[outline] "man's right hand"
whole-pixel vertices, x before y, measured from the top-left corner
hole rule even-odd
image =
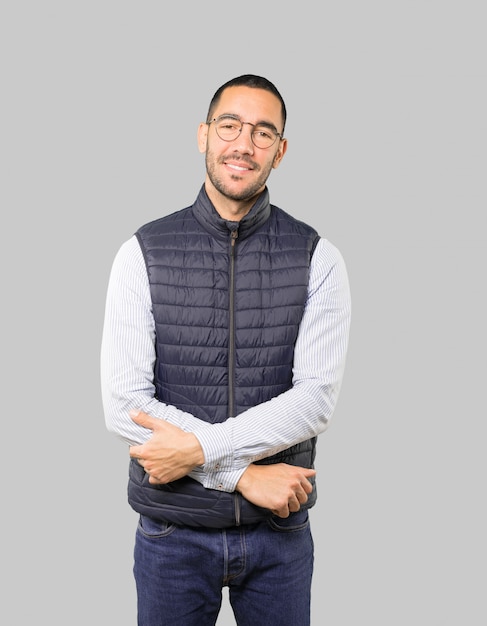
[[[304,468],[283,463],[267,465],[259,465],[251,464],[241,476],[236,488],[246,499],[258,506],[270,509],[277,517],[287,518],[291,512],[296,512],[307,500],[309,495],[312,491],[312,485],[308,479],[316,474],[315,470]]]

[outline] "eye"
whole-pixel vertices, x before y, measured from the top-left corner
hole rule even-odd
[[[255,128],[253,133],[255,137],[260,138],[266,140],[272,141],[275,139],[276,135],[272,130],[266,127],[260,126]]]
[[[219,129],[226,131],[239,131],[241,127],[240,121],[230,117],[221,118],[217,123]]]

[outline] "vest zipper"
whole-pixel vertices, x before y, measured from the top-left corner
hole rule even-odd
[[[234,382],[235,370],[235,295],[235,256],[236,240],[238,237],[238,230],[236,229],[231,231],[230,258],[230,277],[229,310],[229,357],[228,374],[229,378],[228,383],[228,412],[230,418],[235,416]]]

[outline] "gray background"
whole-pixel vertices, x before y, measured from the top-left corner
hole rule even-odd
[[[0,622],[14,626],[37,623],[134,626],[135,596],[131,567],[136,518],[126,503],[127,449],[105,431],[99,389],[99,353],[106,287],[114,253],[139,225],[192,202],[204,178],[204,161],[196,146],[196,131],[215,89],[229,78],[249,72],[265,75],[279,87],[288,105],[288,154],[269,180],[272,202],[314,225],[343,252],[353,292],[353,321],[346,373],[335,419],[318,446],[319,502],[312,514],[317,561],[313,589],[313,625],[486,626],[485,442],[486,314],[486,37],[482,2],[356,0],[319,3],[181,2],[78,1],[5,2],[0,10],[1,115],[2,301],[3,412],[1,568],[4,572]],[[218,626],[234,624],[226,600]]]

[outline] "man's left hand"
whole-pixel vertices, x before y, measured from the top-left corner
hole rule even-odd
[[[130,447],[130,457],[136,459],[150,476],[149,482],[153,484],[165,484],[185,476],[198,465],[204,464],[204,455],[198,440],[193,433],[189,433],[161,419],[156,419],[141,411],[137,412],[130,411],[131,420],[138,424],[153,431],[151,438],[143,444]]]

